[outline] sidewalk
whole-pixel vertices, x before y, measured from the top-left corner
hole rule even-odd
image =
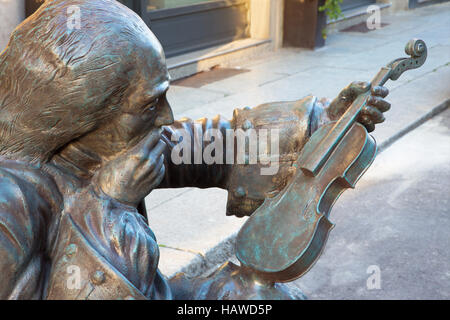
[[[382,22],[388,25],[379,30],[363,33],[336,33],[329,36],[325,47],[315,51],[295,49],[283,49],[239,67],[250,71],[196,88],[172,86],[168,94],[176,118],[187,117],[194,119],[202,117],[212,117],[218,114],[231,118],[233,109],[274,101],[296,100],[310,93],[320,97],[334,98],[345,85],[356,80],[369,81],[382,66],[394,59],[405,55],[404,47],[409,38],[422,38],[428,46],[428,59],[420,69],[408,71],[397,81],[386,83],[391,92],[388,98],[393,107],[386,115],[386,122],[378,126],[374,134],[379,145],[386,147],[405,133],[448,105],[450,94],[450,2],[382,17]],[[206,189],[185,188],[155,190],[146,199],[150,225],[161,246],[160,270],[168,277],[181,270],[193,275],[201,274],[211,267],[225,261],[233,255],[233,237],[245,220],[233,217],[225,217],[225,209],[227,192],[219,189]],[[302,288],[312,296],[323,282],[317,280],[322,276],[317,273]],[[355,200],[343,197],[336,206],[352,208]],[[338,224],[337,215],[338,208],[331,213],[332,221]],[[331,297],[324,289],[316,295],[324,298]],[[365,175],[356,190],[366,183]],[[301,283],[309,274],[296,281]],[[350,235],[344,232],[341,240]]]

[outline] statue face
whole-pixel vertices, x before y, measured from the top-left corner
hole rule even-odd
[[[173,124],[173,116],[171,108],[166,98],[166,93],[169,87],[169,75],[166,65],[162,47],[153,35],[148,36],[144,34],[140,42],[136,43],[134,51],[128,56],[123,57],[124,62],[130,64],[130,69],[127,73],[128,79],[123,80],[128,82],[128,86],[122,94],[120,107],[120,111],[100,127],[72,143],[76,145],[77,149],[98,154],[107,159],[112,158],[119,153],[133,146],[153,130],[160,130],[160,126]]]
[[[152,37],[144,38],[134,53],[134,69],[129,73],[130,77],[128,89],[124,96],[122,103],[122,113],[119,117],[118,122],[121,128],[125,129],[126,135],[122,138],[130,140],[145,134],[155,128],[159,128],[163,125],[168,125],[173,123],[173,117],[171,109],[166,97],[166,93],[169,87],[169,74],[166,65],[162,47],[153,35]]]

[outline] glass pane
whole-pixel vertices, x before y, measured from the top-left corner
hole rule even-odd
[[[134,8],[133,4],[133,0],[117,0],[121,3],[127,6],[132,9]]]
[[[185,6],[208,2],[212,2],[214,0],[147,0],[147,9],[148,11],[160,9],[171,8]]]

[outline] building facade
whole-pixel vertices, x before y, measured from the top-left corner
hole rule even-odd
[[[205,70],[226,60],[228,63],[235,56],[251,56],[251,50],[275,50],[287,44],[283,37],[283,28],[293,28],[302,33],[315,32],[295,23],[298,19],[293,19],[294,23],[286,24],[285,3],[290,2],[308,2],[317,7],[323,0],[118,0],[140,15],[161,42],[168,58],[169,69],[186,68],[173,76],[177,78]],[[0,51],[6,46],[11,31],[25,18],[34,12],[44,0],[0,0]],[[372,4],[380,4],[384,10],[396,11],[408,9],[412,5],[416,5],[428,1],[440,1],[438,0],[343,0],[341,5],[345,18],[337,22],[344,25],[354,23],[359,19],[363,21],[366,8]],[[188,67],[187,59],[196,65]],[[220,60],[220,56],[227,57]],[[197,56],[194,52],[200,52]]]

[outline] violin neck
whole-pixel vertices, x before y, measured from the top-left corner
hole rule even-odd
[[[310,175],[316,176],[331,154],[338,144],[356,121],[362,109],[366,104],[367,100],[370,95],[370,90],[359,95],[351,105],[331,129],[327,135],[321,141],[316,144],[316,147],[313,152],[303,153],[300,157],[299,162],[303,171]],[[381,86],[389,79],[391,68],[386,67],[382,67],[375,77],[371,80],[371,86]]]
[[[378,86],[383,86],[390,77],[392,69],[389,67],[382,67],[375,77],[372,79],[371,83],[371,87]]]

